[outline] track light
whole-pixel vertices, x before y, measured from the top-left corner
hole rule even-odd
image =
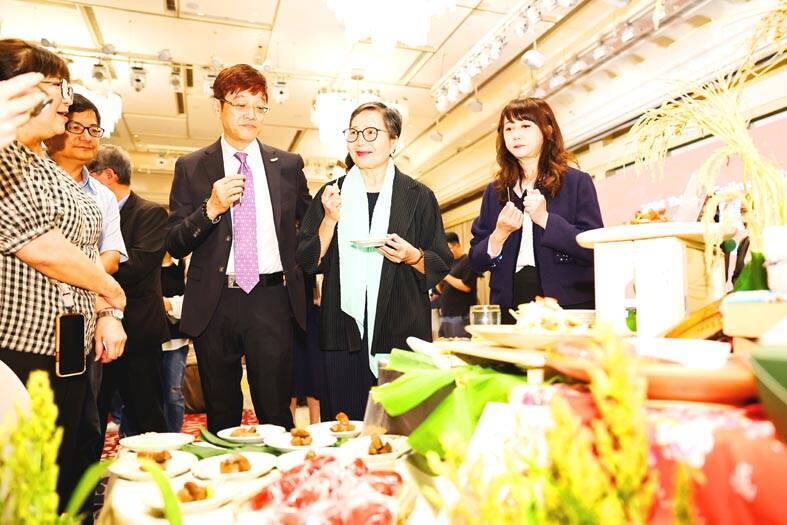
[[[145,69],[141,66],[131,66],[130,84],[136,92],[140,92],[146,87],[147,79],[147,74]]]
[[[172,61],[172,57],[171,53],[169,49],[163,49],[158,52],[158,60],[164,62],[168,62]]]
[[[477,113],[483,111],[483,103],[476,95],[469,100],[466,104],[469,110]]]
[[[173,67],[170,76],[170,85],[174,92],[179,93],[183,93],[183,84],[181,71],[181,67]]]
[[[577,58],[574,63],[570,67],[568,72],[572,75],[576,75],[580,72],[587,68],[587,64],[582,58]]]
[[[443,113],[448,109],[448,102],[447,97],[443,92],[437,96],[436,101],[436,108],[438,112]]]
[[[289,99],[290,95],[288,86],[285,80],[277,79],[273,87],[273,99],[276,104],[283,104]]]
[[[593,50],[592,55],[593,59],[597,61],[604,57],[607,53],[607,49],[605,45],[601,42],[599,42],[598,46]]]
[[[108,69],[106,65],[100,62],[97,63],[92,66],[92,78],[98,82],[103,82],[109,79],[110,75]]]
[[[467,72],[460,72],[457,78],[457,85],[459,90],[463,93],[469,93],[473,91],[473,87],[472,80],[470,76]]]
[[[217,75],[214,73],[206,73],[206,75],[203,84],[203,93],[209,97],[213,97],[213,85]]]
[[[520,59],[521,63],[526,66],[533,69],[538,69],[544,66],[545,62],[545,57],[543,53],[536,49],[530,49],[524,53]]]
[[[450,82],[447,88],[447,101],[452,103],[457,101],[460,95],[459,88],[455,82]]]
[[[621,42],[626,43],[630,41],[634,38],[635,34],[635,30],[633,25],[629,23],[625,27],[621,34]]]

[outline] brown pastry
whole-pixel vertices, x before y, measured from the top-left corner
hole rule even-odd
[[[307,446],[312,444],[313,440],[309,432],[304,429],[294,428],[290,432],[292,437],[291,442],[291,446]]]
[[[378,434],[371,434],[370,447],[369,445],[368,454],[371,455],[375,455],[391,453],[392,449],[390,443],[384,442]]]
[[[231,455],[228,459],[221,462],[220,467],[220,472],[224,474],[231,473],[236,473],[249,471],[251,467],[250,463],[246,457],[240,454],[236,453]]]
[[[242,426],[232,431],[231,437],[254,437],[258,436],[257,430],[256,426],[244,427]]]
[[[141,452],[137,452],[137,456],[138,460],[146,459],[152,461],[158,465],[162,470],[166,468],[166,462],[172,458],[172,457],[169,451],[148,452],[144,451],[139,451]],[[144,467],[140,467],[143,471]]]
[[[177,496],[180,502],[184,503],[203,500],[207,499],[208,495],[208,489],[191,481],[187,481],[184,485],[178,492]]]

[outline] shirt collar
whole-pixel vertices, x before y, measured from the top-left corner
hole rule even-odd
[[[234,156],[236,152],[240,151],[247,154],[249,159],[256,158],[261,159],[261,156],[259,144],[257,140],[251,142],[242,150],[238,150],[229,144],[226,140],[223,133],[220,140],[222,154],[225,164],[229,161],[237,163],[238,161]]]
[[[119,201],[118,202],[118,208],[121,210],[127,201],[130,195],[130,193],[123,198]]]
[[[80,188],[81,189],[90,193],[93,195],[98,195],[98,190],[95,185],[97,182],[91,177],[87,168],[83,166],[81,172],[81,181],[77,183]]]

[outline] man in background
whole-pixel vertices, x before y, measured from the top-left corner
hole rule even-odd
[[[123,149],[113,145],[103,145],[88,168],[92,176],[111,190],[120,208],[121,231],[128,251],[128,261],[121,264],[115,277],[127,295],[127,304],[123,324],[128,337],[124,356],[105,367],[99,398],[99,418],[106,423],[113,395],[118,390],[125,406],[124,415],[128,414],[137,432],[166,432],[167,428],[163,410],[163,399],[160,378],[162,343],[169,340],[169,327],[164,309],[161,282],[161,263],[165,253],[164,244],[167,213],[163,206],[142,198],[130,189],[132,169],[130,157]]]
[[[477,303],[477,283],[478,275],[471,269],[467,255],[463,253],[457,233],[451,232],[446,232],[446,239],[454,260],[451,270],[442,283],[441,306],[441,322],[439,334],[442,337],[468,337],[465,327],[469,321],[469,308]]]

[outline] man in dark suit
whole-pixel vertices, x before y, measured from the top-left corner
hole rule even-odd
[[[292,427],[289,405],[292,386],[292,318],[305,329],[305,292],[302,272],[295,262],[296,223],[304,216],[310,200],[301,157],[263,144],[257,140],[268,105],[266,78],[250,65],[240,64],[222,70],[213,83],[214,107],[223,128],[222,137],[211,145],[177,160],[170,198],[171,213],[168,224],[167,249],[176,259],[193,253],[188,273],[180,329],[193,338],[207,410],[208,427],[213,432],[240,424],[242,415],[241,358],[245,357],[246,371],[257,418],[262,422]]]
[[[120,209],[120,226],[128,254],[128,260],[120,265],[115,277],[127,295],[127,305],[123,322],[128,338],[124,355],[113,363],[104,366],[103,377],[98,399],[99,416],[103,434],[113,395],[118,390],[125,406],[124,416],[131,419],[129,428],[137,432],[166,431],[160,377],[161,344],[169,339],[169,326],[163,306],[160,265],[163,258],[167,213],[163,206],[144,199],[129,189],[132,169],[130,158],[124,150],[114,145],[103,145],[88,168],[92,175],[114,193]]]

